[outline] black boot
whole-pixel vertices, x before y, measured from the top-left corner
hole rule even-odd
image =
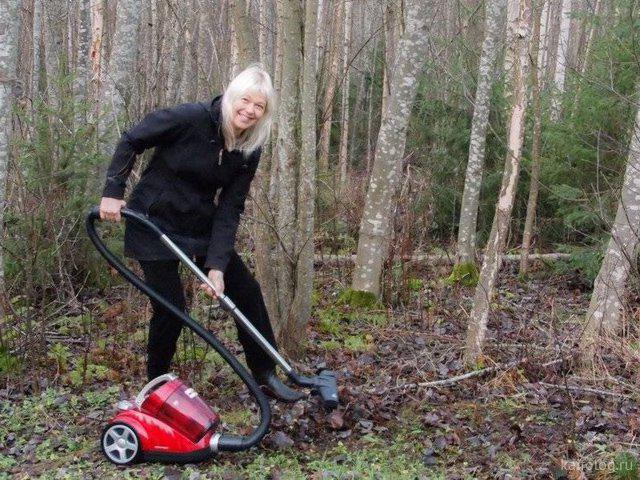
[[[264,372],[254,373],[254,377],[265,394],[277,400],[287,403],[293,403],[305,397],[305,394],[292,389],[283,383],[278,377],[274,369]]]

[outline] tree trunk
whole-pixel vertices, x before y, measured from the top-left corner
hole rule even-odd
[[[99,70],[100,78],[93,86],[99,90],[94,94],[96,113],[98,148],[103,157],[107,158],[112,154],[117,138],[122,134],[123,128],[121,123],[123,115],[126,121],[126,110],[130,101],[133,84],[132,78],[137,42],[137,29],[141,10],[137,1],[131,0],[119,0],[117,11],[116,23],[111,44],[111,51],[109,55],[108,69],[105,68],[104,55],[104,46],[102,42],[104,27],[104,17],[101,3],[97,0],[92,6],[92,18],[95,22],[92,26],[92,55],[97,47],[100,53],[94,60],[94,68]],[[89,190],[94,190],[100,188],[98,184],[104,177],[108,163],[105,161],[98,163],[97,173],[88,183]]]
[[[543,0],[543,8],[540,21],[540,36],[538,50],[537,63],[539,71],[539,78],[540,90],[544,89],[547,69],[549,39],[549,35],[551,20],[550,18],[551,4],[553,0]]]
[[[611,232],[611,237],[600,269],[596,278],[586,319],[587,324],[580,342],[582,349],[582,360],[585,365],[590,365],[598,352],[598,346],[602,344],[604,339],[617,333],[620,327],[620,320],[626,289],[626,284],[631,268],[636,265],[636,258],[640,237],[640,195],[639,191],[640,179],[640,107],[637,113],[630,143],[627,165],[616,216]]]
[[[373,52],[373,59],[371,63],[371,70],[367,98],[367,113],[366,148],[366,155],[365,166],[366,178],[368,178],[373,161],[373,150],[374,152],[373,143],[373,94],[375,81],[374,81],[376,72],[377,54],[377,46]]]
[[[278,168],[278,197],[277,230],[279,236],[278,251],[278,270],[277,277],[279,293],[279,307],[281,324],[275,326],[276,333],[284,343],[285,349],[291,341],[295,343],[300,340],[280,333],[287,333],[292,302],[295,292],[295,257],[296,203],[297,143],[295,135],[295,125],[300,105],[298,89],[301,36],[300,28],[301,22],[301,12],[298,0],[277,0],[277,11],[280,18],[283,51],[282,52],[281,91],[287,93],[280,98],[278,117],[277,156]]]
[[[530,252],[531,240],[533,232],[533,227],[536,216],[537,201],[539,190],[539,183],[541,164],[540,152],[541,148],[542,110],[541,102],[540,79],[541,71],[537,62],[539,57],[541,15],[539,11],[534,13],[534,23],[531,58],[533,63],[531,72],[532,84],[532,97],[534,120],[531,159],[532,167],[531,165],[530,187],[527,205],[525,224],[523,234],[520,268],[520,274],[524,276],[528,271],[528,256]]]
[[[260,61],[267,71],[271,71],[272,62],[271,61],[271,55],[268,55],[270,42],[269,43],[270,34],[269,36],[268,26],[270,22],[270,8],[269,10],[270,0],[259,0],[259,4],[258,8],[259,14],[259,28],[258,45]]]
[[[92,138],[91,137],[93,151],[97,153],[100,151],[99,138],[99,127],[101,106],[102,74],[104,59],[103,37],[104,27],[104,10],[102,0],[90,0],[89,10],[90,20],[90,38],[89,55],[91,74],[88,88],[87,101],[89,105],[88,114],[88,124],[91,126]],[[98,188],[98,175],[96,174],[94,179],[88,179],[86,187],[86,193],[91,194],[94,190]],[[98,172],[102,171],[104,167],[98,167]]]
[[[136,49],[137,30],[141,11],[137,2],[133,0],[119,0],[118,5],[116,23],[114,34],[108,74],[104,76],[104,97],[109,103],[114,127],[108,126],[108,130],[115,131],[119,137],[122,130],[118,121],[120,116],[124,113],[130,100],[131,88],[133,84],[132,79]],[[108,153],[113,147],[112,142],[105,146]]]
[[[347,181],[348,150],[349,132],[349,88],[350,84],[349,65],[349,52],[351,40],[352,9],[353,5],[351,0],[344,0],[344,28],[343,47],[342,58],[343,56],[342,73],[341,116],[341,125],[340,140],[338,162],[338,171],[337,194],[340,198],[344,192]]]
[[[530,26],[530,0],[508,0],[518,2],[519,12],[517,21],[508,25],[516,34],[516,41],[508,47],[514,48],[517,60],[515,64],[513,104],[509,126],[508,149],[501,188],[497,203],[490,236],[485,251],[485,255],[474,297],[474,301],[468,325],[465,359],[468,365],[475,366],[481,356],[487,325],[490,304],[494,294],[494,289],[500,268],[516,193],[524,130],[527,94],[525,79],[529,68],[528,41]]]
[[[586,44],[583,52],[577,69],[580,74],[584,74],[588,65],[589,58],[590,56],[594,38],[597,30],[597,18],[600,14],[602,4],[602,0],[595,0],[595,4],[593,8],[593,12],[591,17],[587,19],[588,23],[588,30]]]
[[[20,0],[0,0],[0,239],[4,242],[4,215],[6,199],[6,177],[10,151],[11,109],[15,96],[17,84],[17,56],[20,19]],[[4,307],[6,298],[4,260],[4,252],[0,248],[0,318],[4,318]]]
[[[482,47],[482,55],[480,61],[472,124],[471,129],[469,154],[462,200],[458,235],[457,258],[457,264],[475,264],[476,232],[477,217],[485,154],[486,137],[490,108],[491,89],[494,77],[494,68],[498,51],[496,43],[501,31],[504,8],[504,0],[489,0],[486,4],[486,32]]]
[[[385,52],[383,80],[382,105],[381,110],[386,111],[386,104],[390,91],[389,81],[393,74],[397,43],[399,38],[402,33],[402,25],[403,15],[401,2],[397,2],[394,0],[386,0],[383,4],[384,11],[383,14],[383,21],[385,33]]]
[[[187,72],[191,72],[186,79],[187,83],[185,87],[187,100],[191,102],[195,102],[199,99],[200,71],[201,67],[199,59],[200,57],[199,53],[200,35],[201,24],[200,15],[198,7],[198,0],[192,0],[192,9],[196,13],[193,22],[193,26],[189,25],[190,37],[188,41],[189,45],[188,52]]]
[[[292,311],[296,313],[288,319],[287,329],[297,339],[304,338],[304,332],[310,318],[313,291],[314,263],[314,221],[316,182],[316,92],[317,88],[316,71],[316,41],[317,27],[316,23],[318,6],[317,0],[306,0],[304,30],[304,50],[301,108],[301,154],[298,196],[298,207],[296,245],[297,256],[296,285]],[[300,341],[291,342],[290,350],[295,348],[299,351],[302,345]]]
[[[400,41],[390,84],[391,88],[386,107],[383,113],[376,149],[375,158],[361,222],[356,263],[353,276],[352,289],[367,292],[379,296],[382,268],[388,247],[390,235],[390,217],[395,207],[394,197],[398,186],[405,146],[407,126],[418,84],[418,76],[425,59],[427,48],[426,20],[423,13],[423,3],[418,0],[406,0],[407,16],[406,30]]]
[[[21,103],[26,106],[27,101],[32,99],[33,84],[32,79],[34,68],[34,51],[33,46],[34,24],[34,0],[22,0],[21,4],[20,27],[20,33],[18,47],[19,48],[16,78],[18,90],[17,94],[22,98]]]
[[[334,21],[334,26],[331,45],[330,43],[329,60],[330,64],[328,77],[326,83],[320,121],[321,125],[319,143],[319,155],[318,162],[319,176],[326,180],[329,170],[330,137],[333,114],[333,106],[338,76],[339,52],[339,40],[341,33],[340,23],[338,19],[342,18],[344,3],[340,1]]]
[[[251,63],[260,60],[259,51],[252,28],[252,23],[247,11],[247,4],[246,0],[229,0],[229,8],[233,19],[232,24],[234,26],[235,40],[238,50],[238,59],[235,71],[233,72],[233,76],[243,70]]]
[[[553,121],[558,121],[560,117],[562,107],[561,98],[565,90],[565,81],[567,62],[569,54],[569,39],[571,20],[570,16],[571,14],[572,0],[562,0],[562,7],[556,59],[556,65],[554,77],[554,91],[552,96],[551,115]]]
[[[506,32],[506,42],[507,48],[505,49],[503,66],[504,78],[504,91],[506,99],[510,104],[511,101],[509,95],[513,93],[512,85],[514,76],[514,69],[517,53],[508,46],[515,42],[517,37],[517,32],[507,29]],[[506,6],[506,22],[508,25],[517,22],[519,11],[517,2],[507,1],[502,4],[503,10]]]
[[[324,25],[326,17],[326,11],[330,0],[318,0],[316,24],[316,72],[319,72],[321,65],[321,59],[324,59],[325,53],[325,44],[326,36],[325,29],[317,28]]]
[[[168,2],[169,12],[167,38],[168,51],[172,52],[170,65],[166,73],[168,80],[166,87],[167,96],[166,101],[166,105],[173,105],[182,103],[182,86],[190,35],[187,26],[187,22],[184,18],[184,13],[179,10],[179,7],[171,2]]]
[[[272,171],[276,173],[277,161],[272,155],[273,151],[269,145],[264,148],[256,176],[252,184],[251,190],[254,201],[251,205],[251,213],[255,220],[252,230],[254,241],[254,256],[256,276],[261,285],[265,303],[273,325],[281,325],[280,314],[278,306],[278,293],[275,268],[273,260],[274,240],[272,232],[274,226],[273,197],[269,196],[270,185],[276,184],[276,177],[269,178]],[[259,5],[260,25],[260,32],[258,50],[261,61],[266,68],[267,64],[271,64],[269,50],[269,37],[267,33],[267,26],[270,20],[269,1],[261,0]],[[247,51],[247,59],[255,57],[256,52]]]
[[[91,62],[90,51],[91,53],[91,23],[90,0],[80,0],[78,26],[78,44],[77,51],[78,61],[76,69],[75,90],[76,105],[79,106],[85,100],[90,98]],[[76,112],[76,124],[80,124],[87,121],[86,111],[79,107]]]

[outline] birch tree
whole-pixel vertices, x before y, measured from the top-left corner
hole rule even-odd
[[[321,115],[321,122],[319,144],[318,163],[319,173],[323,178],[327,175],[329,168],[330,136],[333,116],[333,105],[338,79],[338,71],[340,55],[339,43],[339,39],[342,33],[340,28],[341,24],[339,20],[343,14],[344,4],[342,0],[338,0],[339,4],[336,16],[333,21],[334,25],[331,40],[329,54],[329,71],[327,76]]]
[[[495,286],[500,268],[516,193],[522,149],[527,96],[525,79],[529,68],[528,43],[530,24],[530,0],[509,0],[518,3],[518,20],[507,25],[514,33],[515,43],[508,46],[515,50],[514,56],[517,60],[514,66],[514,77],[513,98],[507,143],[508,150],[502,182],[489,239],[486,248],[479,279],[475,292],[473,305],[468,326],[465,355],[465,359],[468,365],[475,366],[481,355],[486,332],[490,304],[494,294]]]
[[[386,110],[386,104],[390,91],[390,79],[393,73],[392,69],[395,63],[395,58],[397,46],[400,36],[403,32],[403,18],[402,3],[395,0],[384,0],[383,5],[383,23],[385,34],[385,44],[384,63],[383,78],[382,111]]]
[[[0,238],[4,238],[4,217],[6,197],[6,179],[10,150],[9,143],[10,139],[11,113],[11,108],[15,94],[17,75],[17,58],[20,12],[19,7],[21,3],[17,0],[0,0]],[[5,278],[4,269],[4,254],[0,248],[0,298],[3,298],[0,302],[0,316],[4,317]]]
[[[344,191],[347,181],[348,148],[349,134],[349,88],[350,84],[349,67],[349,51],[351,42],[352,18],[352,9],[353,5],[351,0],[344,0],[344,31],[342,57],[342,83],[341,106],[341,128],[338,161],[338,184],[337,192],[340,197]]]
[[[486,24],[478,75],[478,80],[475,97],[474,110],[471,128],[469,153],[462,201],[458,234],[457,255],[457,261],[458,265],[470,264],[475,266],[476,231],[479,200],[484,166],[486,138],[490,107],[490,98],[494,75],[494,69],[498,52],[497,41],[501,33],[504,12],[505,0],[489,0],[486,4]]]
[[[560,116],[562,106],[561,103],[561,98],[565,90],[565,82],[566,70],[569,53],[569,35],[570,33],[572,0],[562,0],[562,6],[556,60],[556,64],[554,76],[554,91],[552,96],[551,115],[553,121],[558,121]]]
[[[591,364],[598,351],[598,346],[603,344],[603,340],[618,333],[628,277],[632,267],[636,265],[636,258],[640,241],[640,106],[636,116],[629,148],[627,164],[616,215],[604,258],[595,282],[586,318],[586,327],[580,343],[582,348],[582,360],[587,365]]]
[[[109,103],[114,122],[119,134],[118,117],[123,113],[130,98],[131,88],[133,83],[132,78],[136,49],[137,30],[141,13],[140,3],[133,0],[119,0],[118,4],[116,22],[112,48],[109,63],[109,69],[104,82],[104,96]]]
[[[550,25],[551,21],[550,16],[552,0],[543,0],[542,11],[540,21],[540,35],[538,49],[537,64],[540,71],[539,80],[541,89],[544,87],[546,77],[545,72],[547,71],[548,49]]]
[[[406,28],[398,46],[390,84],[390,95],[383,111],[374,160],[361,223],[352,286],[353,290],[368,292],[376,296],[380,295],[380,283],[383,263],[387,253],[391,232],[391,214],[395,204],[394,199],[400,178],[405,146],[407,126],[418,85],[418,75],[424,62],[428,43],[423,3],[419,0],[407,0],[406,5]]]
[[[532,49],[531,58],[533,63],[531,71],[532,87],[532,103],[534,119],[531,155],[531,173],[529,193],[527,204],[525,223],[522,242],[520,266],[520,275],[526,275],[528,271],[528,257],[530,253],[531,241],[536,213],[541,165],[541,144],[542,122],[541,87],[540,83],[541,77],[541,71],[538,61],[539,57],[541,20],[540,11],[535,16],[532,43]]]

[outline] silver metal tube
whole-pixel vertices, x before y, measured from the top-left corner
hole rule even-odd
[[[272,359],[281,366],[287,374],[291,373],[293,369],[288,363],[262,335],[248,319],[226,295],[219,295],[210,279],[196,265],[168,236],[163,234],[160,238],[163,243],[204,283],[214,290],[219,300],[241,324],[244,329],[258,342]]]

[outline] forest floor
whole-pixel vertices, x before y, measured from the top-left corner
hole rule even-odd
[[[340,479],[593,478],[638,479],[640,419],[638,402],[639,366],[613,354],[598,375],[579,374],[571,358],[590,294],[574,279],[541,269],[525,282],[508,272],[503,273],[490,320],[485,362],[479,368],[499,368],[446,386],[420,385],[466,373],[461,358],[473,289],[446,285],[443,271],[414,272],[406,301],[389,309],[361,311],[338,305],[337,297],[348,277],[343,270],[325,268],[320,271],[313,321],[308,329],[307,356],[294,364],[305,373],[322,364],[338,372],[342,407],[328,415],[314,396],[290,406],[273,402],[272,430],[258,447],[239,454],[222,454],[217,459],[195,465],[141,464],[119,468],[106,461],[99,449],[99,435],[119,399],[133,397],[144,383],[144,345],[148,305],[125,284],[111,288],[110,298],[86,297],[80,310],[53,320],[47,331],[49,353],[46,362],[23,365],[21,378],[4,379],[0,396],[0,478],[47,478],[296,479]],[[175,370],[218,410],[228,430],[242,433],[257,417],[246,389],[216,354],[188,335],[183,335]],[[196,299],[195,313],[228,344],[234,345],[234,324]]]

